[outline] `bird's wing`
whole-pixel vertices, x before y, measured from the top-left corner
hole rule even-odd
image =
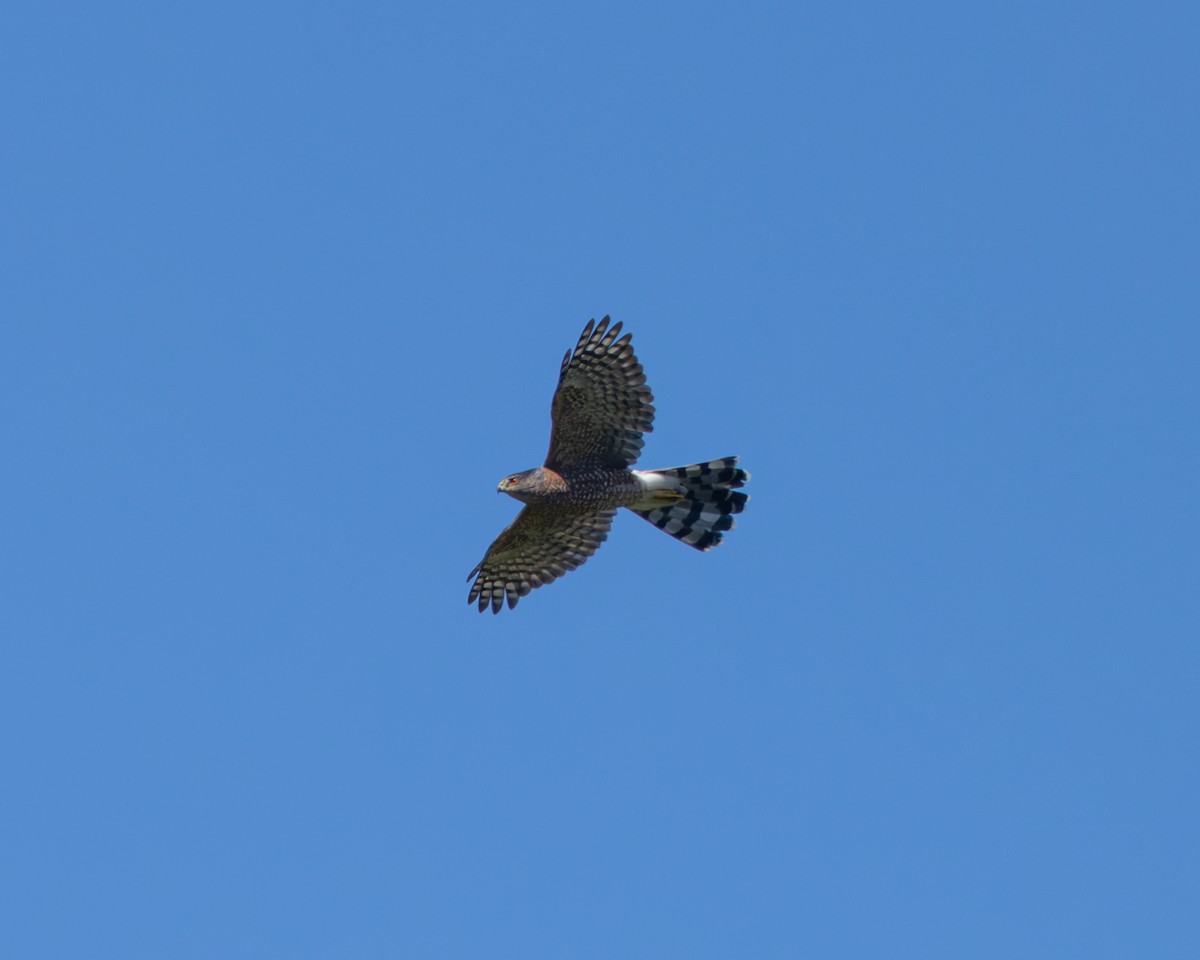
[[[520,597],[578,567],[592,555],[606,538],[616,511],[612,509],[597,512],[594,507],[528,505],[491,545],[480,564],[466,578],[475,578],[467,603],[477,602],[481,613],[490,605],[494,614],[498,613],[506,599],[509,607],[515,607]]]
[[[631,334],[618,338],[622,323],[610,326],[607,315],[599,324],[589,320],[573,350],[565,355],[552,405],[552,433],[546,465],[554,469],[588,465],[627,467],[635,463],[643,445],[642,433],[651,431],[654,414],[653,396],[630,343]]]

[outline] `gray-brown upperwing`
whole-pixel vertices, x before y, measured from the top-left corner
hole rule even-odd
[[[618,338],[622,324],[609,325],[610,318],[606,315],[598,325],[592,319],[585,327],[574,349],[565,355],[552,405],[552,434],[545,465],[555,470],[588,465],[628,467],[636,462],[644,443],[642,433],[651,431],[654,415],[653,396],[630,342],[631,334]]]
[[[506,600],[510,608],[531,591],[580,566],[596,551],[606,538],[616,509],[598,511],[593,507],[579,506],[529,505],[522,510],[512,524],[496,538],[480,563],[467,577],[476,579],[469,593],[468,603],[478,602],[478,608],[482,613],[490,605],[494,613],[498,613]]]

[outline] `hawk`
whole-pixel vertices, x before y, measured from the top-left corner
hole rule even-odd
[[[499,535],[467,579],[475,578],[467,601],[498,614],[505,602],[513,609],[520,598],[583,564],[606,538],[617,509],[624,506],[682,542],[704,552],[718,545],[749,497],[736,489],[750,479],[735,456],[681,467],[644,471],[632,470],[644,444],[642,433],[652,431],[653,397],[626,333],[618,339],[622,325],[605,316],[598,325],[591,319],[584,328],[574,349],[565,354],[551,408],[552,426],[549,450],[543,466],[504,477],[497,489],[526,504],[513,523]]]

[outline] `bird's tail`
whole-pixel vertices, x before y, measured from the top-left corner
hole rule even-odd
[[[632,511],[677,539],[701,551],[706,551],[720,544],[724,532],[734,528],[734,514],[742,513],[749,495],[735,491],[751,478],[748,472],[737,467],[738,457],[727,458],[681,467],[647,471],[635,471],[647,489],[647,497],[630,507]]]

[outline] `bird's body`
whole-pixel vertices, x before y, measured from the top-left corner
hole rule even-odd
[[[507,478],[500,483],[499,490],[527,504],[589,504],[598,508],[612,508],[631,505],[640,495],[642,488],[632,471],[613,467],[588,466],[566,471],[566,475],[543,466]]]
[[[750,478],[734,457],[665,470],[639,471],[631,469],[643,446],[642,434],[653,429],[653,397],[630,344],[630,334],[617,339],[621,323],[609,327],[608,316],[599,323],[588,322],[575,348],[564,357],[552,406],[551,446],[543,466],[504,477],[497,489],[526,504],[514,522],[500,535],[468,578],[476,577],[467,601],[498,614],[505,601],[513,608],[520,597],[583,563],[605,539],[616,510],[625,506],[681,541],[703,551],[718,545],[749,497],[734,490]]]

